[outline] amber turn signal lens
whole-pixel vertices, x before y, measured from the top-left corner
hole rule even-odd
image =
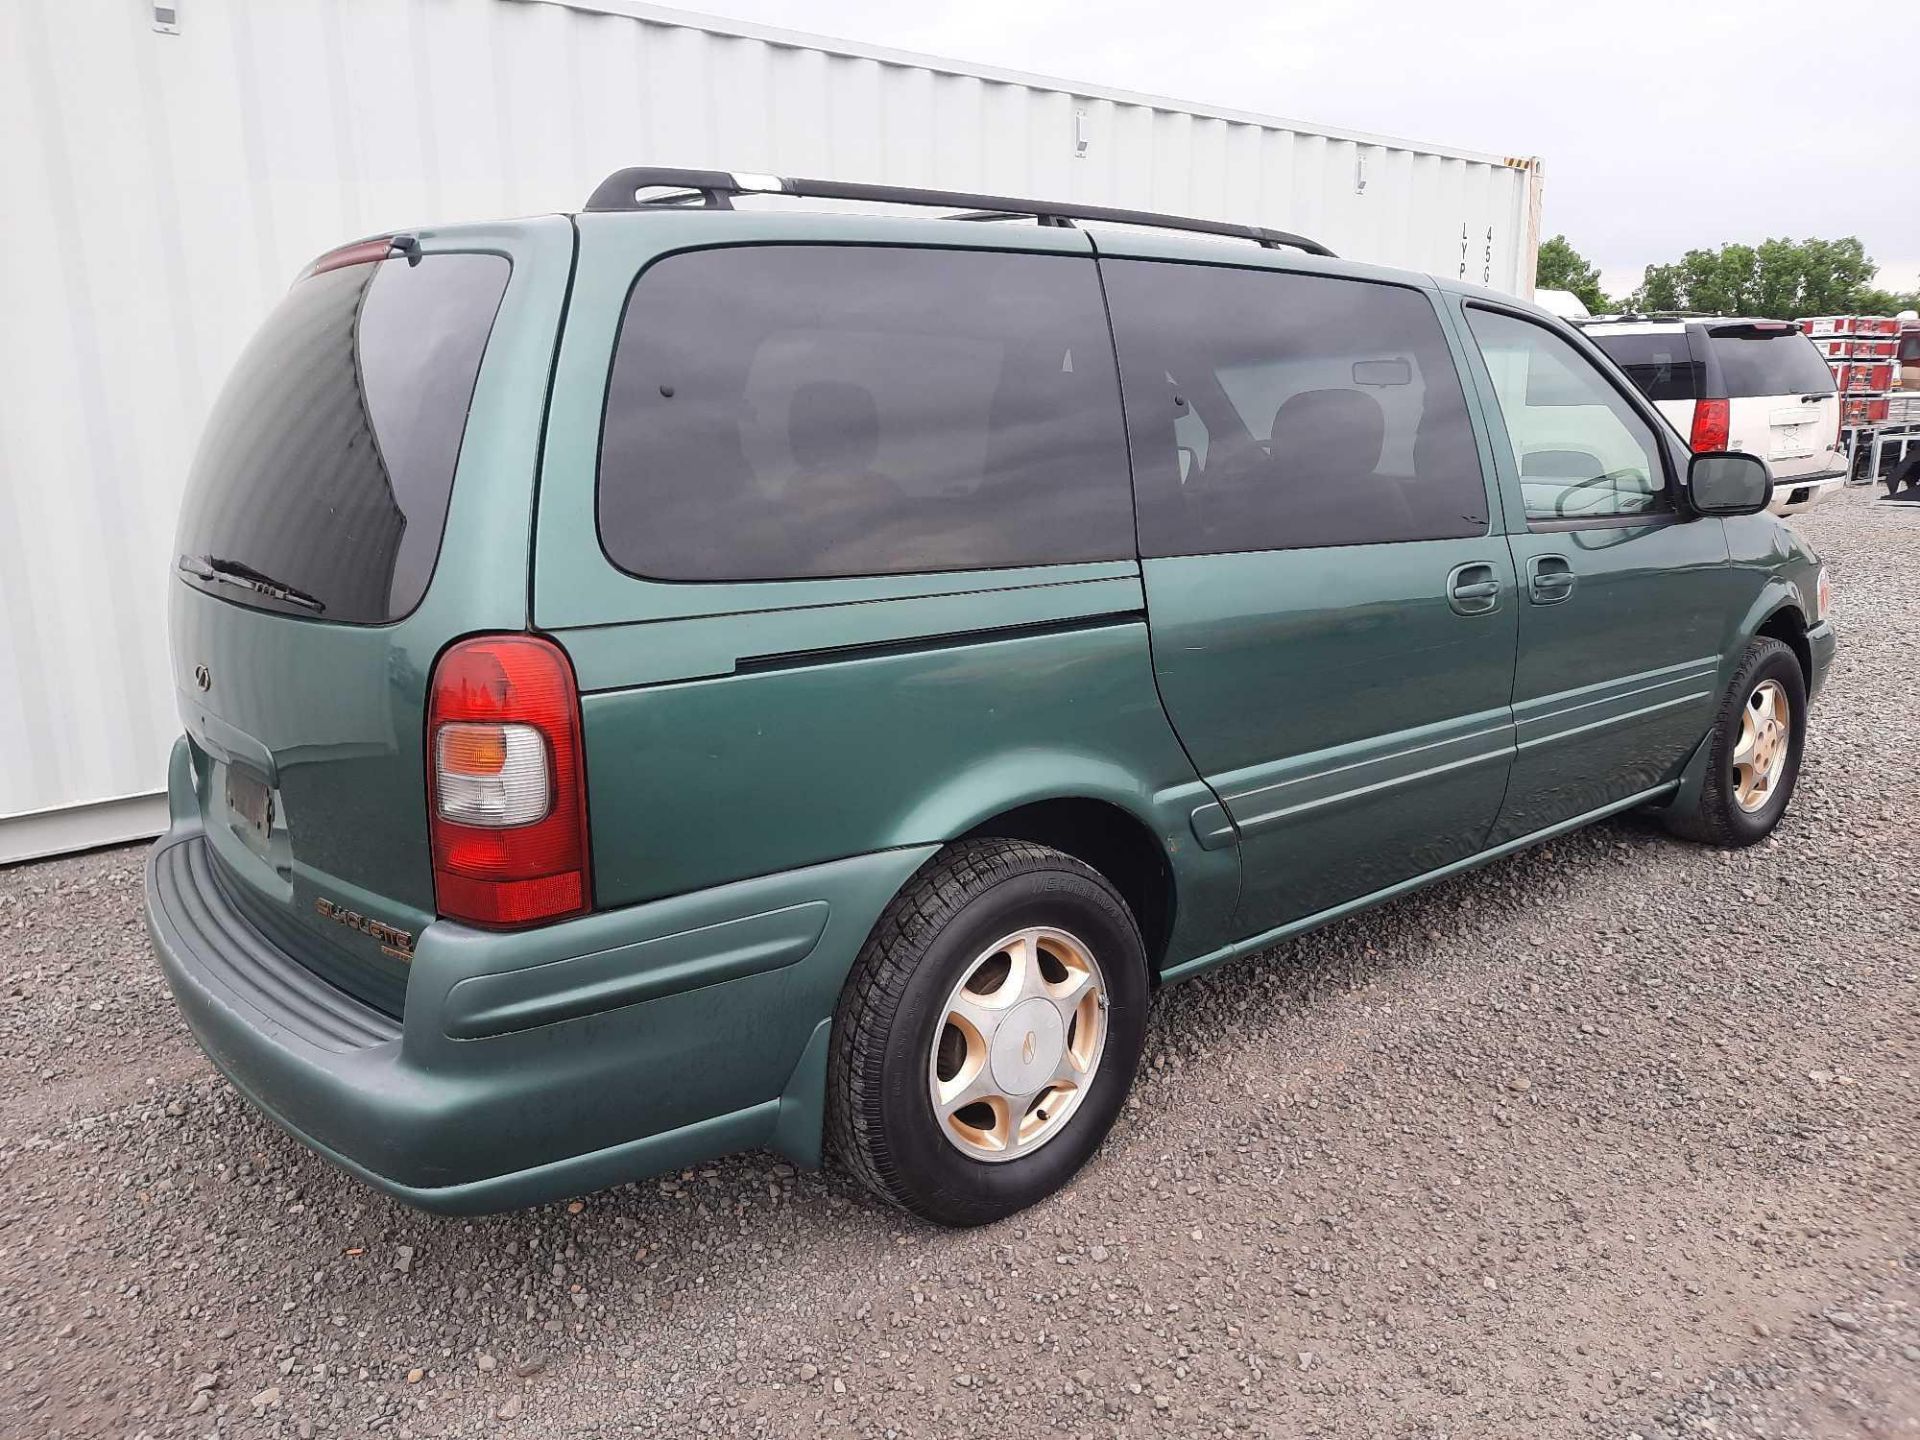
[[[468,775],[497,775],[505,766],[507,755],[507,742],[503,727],[495,725],[455,724],[442,729],[439,759],[443,771]]]

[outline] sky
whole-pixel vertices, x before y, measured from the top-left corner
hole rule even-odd
[[[1814,5],[1794,0],[1156,0],[691,0],[710,14],[1308,122],[1545,161],[1544,236],[1562,232],[1601,271],[1610,294],[1631,290],[1647,264],[1678,259],[1686,250],[1775,237],[1861,237],[1889,289],[1920,286],[1920,0]]]

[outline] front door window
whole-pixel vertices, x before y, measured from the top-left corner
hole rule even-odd
[[[1659,439],[1654,429],[1575,346],[1544,327],[1502,312],[1470,306],[1466,313],[1493,382],[1530,524],[1639,517],[1671,509]]]

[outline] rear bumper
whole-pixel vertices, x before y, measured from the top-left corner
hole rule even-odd
[[[1800,513],[1812,508],[1845,483],[1846,475],[1843,470],[1819,475],[1788,478],[1776,477],[1773,498],[1768,507],[1771,512],[1782,517]]]
[[[262,1111],[303,1143],[387,1193],[426,1209],[466,1214],[511,1208],[587,1191],[743,1148],[769,1145],[803,1163],[817,1163],[828,1024],[847,969],[881,908],[931,851],[888,851],[506,936],[436,922],[417,943],[403,1021],[381,1014],[322,981],[252,927],[230,900],[197,819],[185,818],[156,843],[147,861],[146,914],[159,962],[195,1037],[218,1068]]]

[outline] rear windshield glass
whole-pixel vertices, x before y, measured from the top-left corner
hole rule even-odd
[[[349,623],[384,623],[410,614],[424,594],[436,560],[474,383],[511,266],[503,256],[445,253],[410,264],[400,259],[346,266],[297,281],[245,350],[211,414],[190,476],[177,535],[180,573],[222,598],[267,609]]]
[[[613,562],[638,575],[673,580],[756,580],[970,569],[1111,559],[1132,555],[1133,531],[1124,420],[1095,264],[1091,259],[1027,254],[838,246],[771,245],[691,252],[660,260],[635,285],[621,328],[606,404],[597,498],[602,542]]]
[[[1832,374],[1812,342],[1798,330],[1781,331],[1766,329],[1728,328],[1710,331],[1710,342],[1719,365],[1726,398],[1777,396],[1832,392],[1835,388]]]
[[[1652,334],[1592,334],[1588,336],[1618,364],[1648,398],[1655,401],[1692,400],[1699,398],[1701,383],[1700,368],[1692,359],[1688,337],[1684,332]]]

